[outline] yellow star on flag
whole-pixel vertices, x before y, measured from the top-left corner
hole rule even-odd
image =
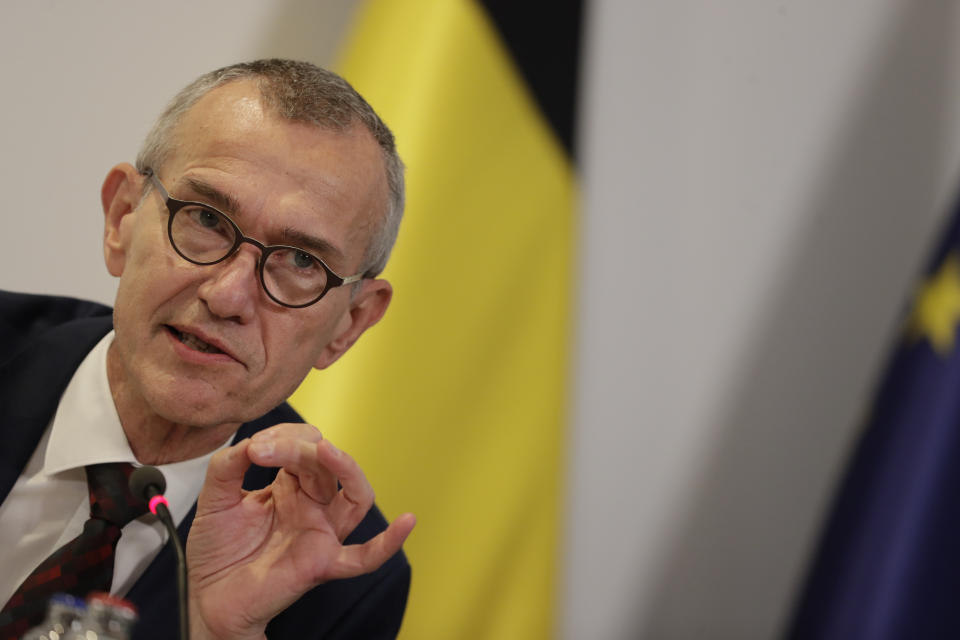
[[[947,256],[933,275],[920,286],[915,298],[914,306],[907,321],[907,334],[911,340],[927,338],[936,352],[945,357],[954,346],[957,325],[960,321],[960,259],[953,250]]]

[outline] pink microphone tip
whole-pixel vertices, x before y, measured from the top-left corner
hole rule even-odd
[[[158,504],[164,504],[169,510],[169,504],[166,498],[162,495],[156,495],[150,499],[148,506],[151,512],[156,515],[157,513],[157,508]]]

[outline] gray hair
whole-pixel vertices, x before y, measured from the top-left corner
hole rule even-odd
[[[366,277],[375,277],[384,269],[397,235],[404,208],[404,166],[397,153],[393,134],[362,96],[339,75],[306,62],[277,59],[268,59],[231,65],[205,74],[180,91],[168,105],[144,140],[136,161],[137,169],[142,172],[148,168],[159,169],[173,151],[175,129],[186,112],[209,91],[235,80],[256,79],[264,103],[281,117],[291,121],[309,123],[329,130],[342,131],[358,121],[370,132],[381,147],[389,192],[386,210],[370,239],[364,255],[361,271]]]

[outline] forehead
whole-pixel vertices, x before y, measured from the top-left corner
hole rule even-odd
[[[247,234],[270,233],[280,225],[304,233],[319,234],[340,249],[354,267],[358,265],[374,228],[384,217],[388,195],[382,151],[372,135],[359,123],[340,131],[282,119],[264,105],[255,82],[245,80],[232,82],[209,92],[184,115],[172,134],[172,152],[160,171],[180,198],[190,195],[179,190],[191,182],[203,182],[237,202],[237,220]]]

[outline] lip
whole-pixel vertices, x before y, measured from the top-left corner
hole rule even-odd
[[[220,340],[206,333],[202,330],[194,327],[172,324],[166,324],[163,329],[173,343],[176,351],[188,360],[201,363],[222,362],[234,362],[243,364],[233,351]],[[181,333],[190,334],[223,352],[224,353],[206,353],[192,349],[178,339],[171,329]]]

